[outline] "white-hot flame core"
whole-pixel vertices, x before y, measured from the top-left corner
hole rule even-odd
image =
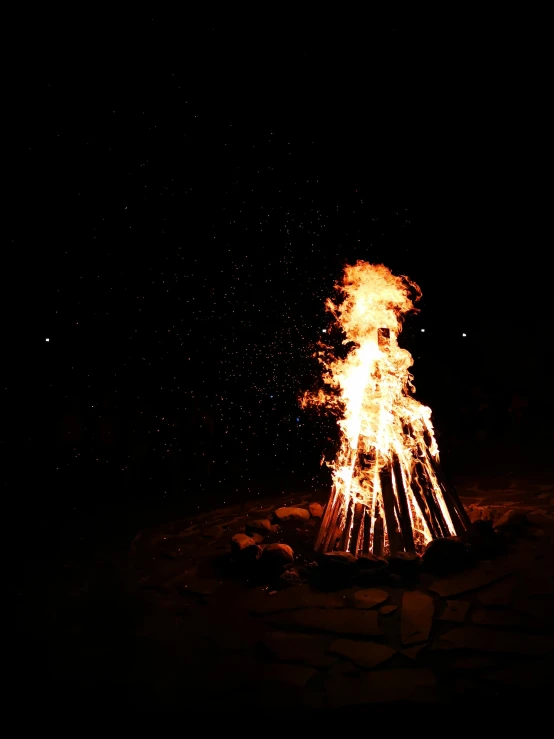
[[[342,282],[336,285],[341,299],[338,304],[328,301],[327,306],[345,335],[345,343],[353,343],[345,359],[329,358],[324,350],[320,354],[327,391],[305,400],[331,406],[340,411],[340,449],[335,460],[329,464],[333,471],[334,495],[341,495],[346,507],[352,498],[368,506],[374,523],[377,512],[384,510],[379,472],[396,458],[402,480],[396,480],[393,473],[392,486],[399,511],[398,488],[401,484],[406,493],[414,537],[419,548],[433,538],[412,489],[417,484],[416,469],[418,462],[422,465],[437,505],[451,534],[456,533],[431,460],[438,462],[439,453],[431,419],[431,410],[417,401],[412,395],[414,388],[410,371],[413,361],[411,354],[397,344],[404,314],[414,310],[413,299],[418,300],[421,294],[418,286],[405,277],[393,275],[387,267],[360,261],[345,268]],[[359,465],[360,454],[367,461]]]

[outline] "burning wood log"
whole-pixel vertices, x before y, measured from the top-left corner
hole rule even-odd
[[[334,482],[332,492],[315,545],[317,551],[325,552],[337,549],[357,554],[361,552],[377,554],[420,551],[433,539],[463,533],[469,525],[469,519],[454,488],[447,484],[440,466],[437,446],[431,421],[431,410],[415,401],[409,368],[413,362],[409,352],[399,347],[397,340],[404,315],[413,309],[413,300],[420,297],[419,287],[405,277],[396,277],[384,266],[360,262],[346,268],[343,280],[336,286],[342,299],[337,305],[328,300],[328,306],[337,320],[352,348],[346,358],[324,360],[326,371],[324,380],[333,391],[311,400],[337,406],[337,390],[343,416],[340,422],[341,441],[339,453],[332,464]]]

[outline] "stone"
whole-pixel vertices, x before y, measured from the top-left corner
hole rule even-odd
[[[474,612],[471,619],[474,624],[490,626],[520,626],[522,619],[521,614],[514,611],[500,609],[488,610],[482,609]]]
[[[546,688],[550,689],[554,683],[554,664],[552,660],[542,660],[528,663],[518,663],[490,673],[482,676],[482,680],[498,683],[515,687],[524,690],[540,690]]]
[[[264,666],[263,675],[264,681],[272,681],[289,683],[298,687],[304,688],[310,679],[316,674],[316,670],[310,667],[298,665],[286,664],[272,664]]]
[[[384,605],[386,606],[382,606],[379,610],[380,615],[389,615],[396,611],[398,607],[395,605]]]
[[[550,635],[541,635],[513,632],[478,626],[467,626],[454,629],[441,636],[440,640],[446,641],[452,649],[465,649],[479,651],[529,655],[543,655],[554,651],[554,637]]]
[[[471,604],[467,601],[457,600],[447,600],[446,608],[439,620],[445,621],[463,623],[465,619]]]
[[[467,532],[466,537],[471,547],[471,552],[478,556],[482,557],[494,554],[499,550],[499,541],[493,526],[493,519],[483,520],[476,520]]]
[[[487,588],[479,593],[477,596],[480,602],[484,605],[490,607],[494,607],[509,606],[512,602],[515,583],[514,578],[507,578],[489,588]]]
[[[337,654],[348,659],[356,665],[366,669],[371,669],[381,664],[391,658],[397,652],[390,647],[370,642],[363,642],[346,639],[340,639],[333,642],[328,650],[333,654]]]
[[[305,608],[293,611],[287,611],[269,616],[271,622],[279,625],[355,636],[380,636],[384,633],[378,624],[378,611],[346,608],[342,609]]]
[[[401,654],[412,660],[416,660],[421,651],[428,645],[426,644],[423,644],[401,650]]]
[[[369,553],[367,554],[361,554],[358,558],[358,566],[360,570],[373,570],[377,569],[388,568],[388,562],[386,558],[382,557]]]
[[[256,613],[261,614],[305,608],[341,608],[345,606],[346,604],[345,598],[333,593],[321,593],[314,591],[308,586],[303,585],[276,592],[274,595],[268,595],[264,592],[262,597],[255,604],[252,610]]]
[[[452,571],[458,570],[468,565],[469,559],[469,555],[467,547],[460,537],[454,536],[433,540],[428,544],[422,557],[422,563],[425,569],[435,574],[445,574]]]
[[[379,557],[372,554],[363,554],[358,557],[357,568],[356,581],[359,585],[366,586],[386,583],[389,571],[389,565],[387,560],[383,557]]]
[[[330,637],[321,635],[311,635],[281,632],[273,632],[263,639],[262,643],[274,659],[285,662],[301,662],[313,667],[328,667],[336,662],[336,657],[326,654]]]
[[[391,555],[388,559],[389,566],[391,573],[397,575],[404,580],[408,581],[412,581],[416,579],[419,573],[420,559],[417,554],[406,552],[399,552],[394,555]]]
[[[255,561],[261,556],[262,550],[260,546],[250,537],[245,534],[237,534],[232,537],[231,546],[233,556],[239,561]]]
[[[256,520],[252,520],[247,522],[245,528],[247,534],[252,534],[252,532],[267,533],[273,533],[278,531],[278,526],[271,524],[271,521],[268,519],[260,519]]]
[[[180,584],[180,588],[185,591],[187,591],[197,595],[212,595],[222,583],[220,581],[208,579],[204,579],[197,577],[191,577]]]
[[[494,659],[486,657],[461,657],[453,661],[450,666],[451,670],[464,672],[479,671],[491,668],[497,666],[497,662]]]
[[[401,639],[403,644],[413,644],[428,640],[434,612],[434,603],[432,597],[420,591],[409,591],[404,594],[402,601],[401,624]]]
[[[289,568],[280,576],[279,580],[280,584],[286,587],[295,586],[301,584],[301,576],[296,568]]]
[[[460,573],[447,578],[434,581],[428,588],[442,597],[448,597],[463,594],[483,587],[510,574],[508,571],[497,566],[486,563],[466,572]]]
[[[337,709],[346,706],[351,706],[359,703],[359,693],[361,681],[361,673],[350,663],[346,663],[339,662],[332,667],[328,672],[325,683],[326,702],[330,709]]]
[[[357,608],[371,608],[384,602],[389,598],[389,594],[382,590],[373,588],[369,589],[358,590],[354,594],[354,603]]]
[[[320,559],[317,575],[323,585],[335,587],[348,586],[355,580],[357,572],[357,558],[349,552],[326,552]]]
[[[324,508],[320,503],[315,502],[310,504],[308,508],[309,508],[309,512],[312,517],[317,518],[323,518]]]
[[[310,519],[310,515],[309,511],[303,508],[289,507],[279,507],[274,514],[275,518],[280,522],[304,522]]]
[[[524,512],[511,509],[505,512],[495,524],[494,528],[498,531],[503,531],[514,534],[521,533],[528,524],[528,520],[526,515]]]
[[[265,563],[265,562],[277,565],[285,565],[294,562],[294,553],[292,549],[289,545],[280,543],[273,543],[264,547],[262,555],[262,562]]]
[[[381,703],[406,701],[420,703],[433,703],[437,701],[437,694],[436,677],[431,671],[425,668],[398,668],[369,673],[361,679],[359,698],[361,703]]]

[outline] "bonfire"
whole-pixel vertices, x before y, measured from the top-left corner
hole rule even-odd
[[[430,540],[464,534],[470,522],[453,487],[447,483],[442,472],[430,409],[416,400],[411,369],[413,362],[411,354],[397,344],[404,317],[415,310],[414,303],[422,296],[419,287],[405,276],[395,276],[387,267],[360,261],[345,268],[342,280],[336,285],[337,301],[327,300],[327,309],[333,314],[335,327],[341,329],[346,356],[338,356],[330,345],[320,344],[319,358],[323,366],[323,388],[316,394],[307,394],[303,400],[332,410],[336,413],[340,432],[340,445],[336,458],[326,463],[332,468],[332,489],[315,547],[319,552],[346,551],[354,554],[395,555],[400,552],[421,553]]]

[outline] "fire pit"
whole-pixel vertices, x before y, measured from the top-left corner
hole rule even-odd
[[[360,261],[345,268],[342,281],[336,285],[338,301],[327,300],[327,307],[335,319],[333,330],[342,332],[344,345],[351,345],[346,357],[338,357],[332,346],[321,343],[319,357],[324,369],[324,390],[304,396],[303,403],[320,405],[336,413],[340,430],[340,447],[335,459],[327,463],[332,468],[333,486],[315,545],[315,550],[324,553],[335,551],[380,555],[420,554],[432,540],[464,534],[471,523],[453,486],[448,484],[441,470],[438,448],[431,419],[431,410],[413,397],[415,389],[410,371],[413,361],[411,354],[397,344],[405,315],[416,310],[413,303],[422,296],[419,287],[405,276],[395,276],[387,267]]]

